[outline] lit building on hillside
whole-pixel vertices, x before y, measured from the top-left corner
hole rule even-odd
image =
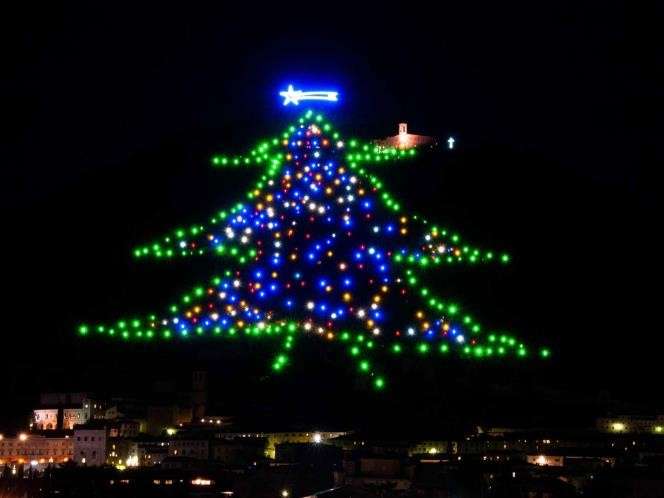
[[[58,408],[44,408],[33,410],[32,423],[32,430],[54,430],[58,429],[58,416],[59,412]]]
[[[39,435],[34,435],[22,433],[14,437],[0,437],[0,465],[12,465],[16,464],[31,465],[40,470],[53,463],[64,463],[72,459],[73,455],[74,445],[73,439],[68,436],[56,437],[50,437]]]
[[[74,461],[81,465],[92,466],[100,466],[106,463],[107,428],[103,427],[91,427],[79,426],[74,431]]]
[[[374,144],[380,147],[394,147],[400,149],[406,149],[414,147],[419,147],[426,146],[433,147],[437,145],[437,141],[434,137],[421,135],[412,134],[408,133],[408,128],[407,123],[399,123],[397,135],[388,137],[381,139],[374,140]]]

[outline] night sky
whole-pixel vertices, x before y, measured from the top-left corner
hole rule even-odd
[[[0,16],[3,60],[0,84],[2,103],[1,168],[3,313],[0,368],[1,421],[19,422],[38,391],[53,389],[120,391],[150,387],[155,380],[189,376],[192,367],[208,368],[220,410],[238,411],[257,406],[298,411],[312,401],[332,419],[351,420],[349,405],[368,396],[353,382],[342,357],[316,347],[288,379],[267,378],[269,355],[257,345],[230,350],[227,343],[194,342],[181,346],[103,344],[75,337],[75,324],[161,310],[174,297],[213,271],[214,262],[141,263],[131,260],[131,248],[179,225],[192,223],[233,202],[252,183],[258,172],[212,170],[208,158],[215,152],[241,153],[262,138],[278,133],[296,114],[283,110],[275,95],[290,82],[312,87],[332,85],[342,91],[342,101],[329,115],[346,134],[368,139],[395,134],[398,121],[408,121],[411,132],[458,139],[456,152],[439,151],[420,161],[384,170],[386,182],[405,204],[456,230],[479,246],[508,250],[515,258],[512,266],[440,272],[440,284],[484,322],[553,348],[554,356],[546,365],[449,365],[425,372],[395,365],[393,376],[399,378],[384,402],[395,408],[427,400],[431,417],[464,409],[480,417],[529,413],[534,417],[565,413],[572,407],[654,410],[664,401],[661,389],[654,389],[662,348],[660,313],[661,268],[655,178],[650,166],[663,158],[655,151],[654,86],[629,34],[632,20],[618,3],[604,2],[586,6],[488,3],[463,7],[459,1],[433,8],[411,3],[392,8],[383,6],[282,4],[273,9],[146,6],[77,6],[31,9]]]

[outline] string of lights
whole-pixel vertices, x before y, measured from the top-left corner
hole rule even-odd
[[[450,355],[473,358],[514,356],[521,359],[530,355],[525,344],[510,334],[486,331],[482,325],[456,303],[438,296],[422,282],[422,275],[431,269],[445,264],[509,263],[510,256],[473,247],[462,242],[460,235],[442,227],[432,226],[421,216],[405,213],[400,202],[388,191],[377,176],[364,167],[417,157],[416,149],[401,150],[379,147],[353,139],[346,140],[319,114],[308,111],[279,137],[263,141],[245,156],[213,156],[212,165],[218,167],[264,167],[263,173],[241,202],[212,216],[207,223],[179,228],[156,241],[136,248],[133,257],[162,259],[204,255],[225,258],[234,264],[217,276],[181,296],[164,314],[106,324],[79,326],[79,335],[93,334],[126,340],[187,339],[203,336],[233,338],[273,338],[279,344],[271,366],[275,373],[288,369],[297,337],[316,336],[323,342],[342,343],[361,374],[368,376],[376,389],[385,389],[387,382],[375,359],[381,352]],[[538,354],[545,359],[551,352],[543,347]]]

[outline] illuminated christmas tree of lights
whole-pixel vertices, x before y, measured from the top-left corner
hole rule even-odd
[[[386,373],[380,370],[380,354],[434,356],[438,362],[451,355],[469,359],[530,356],[527,346],[511,334],[487,331],[452,298],[440,296],[422,282],[424,275],[448,265],[507,264],[510,256],[469,246],[456,234],[406,210],[370,169],[394,161],[416,158],[416,149],[402,150],[380,147],[357,140],[345,140],[322,115],[308,111],[279,137],[260,143],[244,157],[213,156],[214,167],[264,168],[262,175],[243,201],[214,214],[207,223],[177,229],[156,241],[134,249],[135,259],[190,257],[225,258],[228,268],[183,295],[163,313],[108,324],[80,325],[78,334],[112,337],[125,341],[194,340],[201,337],[262,339],[273,341],[276,345],[271,367],[275,374],[289,369],[297,340],[310,337],[325,344],[337,343],[347,350],[361,376],[366,375],[377,390],[387,387]],[[537,355],[546,359],[551,353],[543,347]]]

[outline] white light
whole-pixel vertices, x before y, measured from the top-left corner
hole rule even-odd
[[[321,443],[322,439],[322,437],[320,433],[315,433],[313,436],[313,442],[316,443]]]
[[[314,100],[335,102],[338,101],[338,92],[332,91],[309,91],[305,92],[301,90],[295,90],[291,83],[286,91],[279,92],[279,96],[284,97],[283,105],[286,106],[291,103],[295,105],[299,105],[299,102],[305,100]]]
[[[453,137],[449,137],[447,141],[449,150],[454,148],[455,140]]]

